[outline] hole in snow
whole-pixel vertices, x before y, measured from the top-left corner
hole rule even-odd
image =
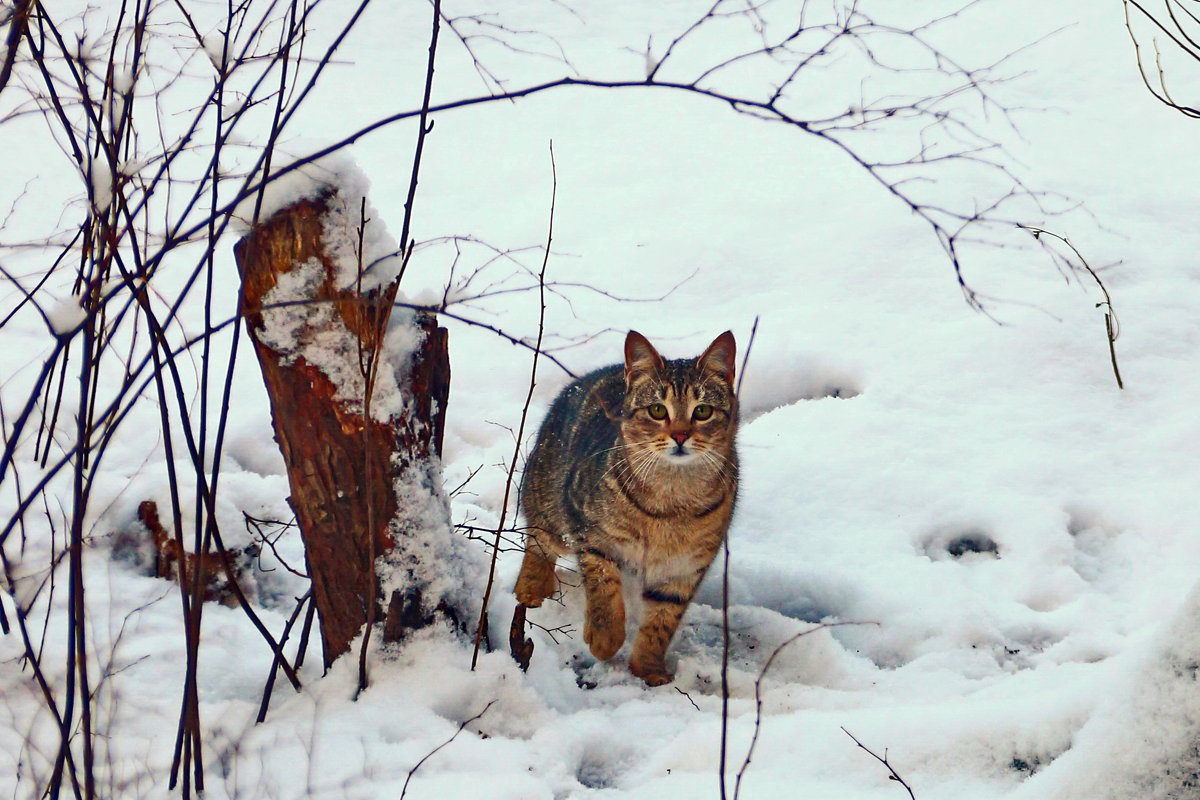
[[[575,773],[576,780],[585,787],[593,789],[617,788],[621,776],[627,772],[632,761],[632,751],[616,745],[613,741],[597,741],[593,740],[585,746]]]
[[[1043,765],[1042,759],[1037,754],[1015,755],[1009,765],[1010,769],[1020,773],[1024,773],[1024,777],[1029,777],[1037,773]]]
[[[1067,531],[1072,536],[1075,547],[1071,565],[1081,578],[1091,583],[1099,583],[1120,570],[1120,566],[1113,562],[1109,549],[1114,540],[1120,535],[1120,529],[1109,522],[1099,513],[1091,510],[1078,508],[1067,508]]]
[[[944,560],[948,557],[956,559],[962,559],[974,556],[1000,558],[999,545],[990,534],[979,528],[966,528],[954,527],[936,531],[927,537],[923,549],[926,555],[933,560]]]
[[[597,789],[611,788],[614,776],[610,765],[606,760],[593,758],[591,754],[586,754],[578,767],[576,773],[576,778],[580,784],[588,788]]]
[[[1078,506],[1069,506],[1064,509],[1068,517],[1067,524],[1067,532],[1074,537],[1108,527],[1102,515],[1094,510],[1089,508]]]
[[[958,558],[970,553],[992,554],[999,557],[998,544],[989,536],[980,532],[971,532],[957,536],[947,544],[946,549],[951,556]]]

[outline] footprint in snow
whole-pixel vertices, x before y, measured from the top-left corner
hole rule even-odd
[[[961,560],[967,562],[980,558],[1001,558],[1000,548],[994,537],[982,528],[973,526],[948,526],[933,531],[924,537],[921,547],[923,551],[931,560],[940,561],[951,559]]]

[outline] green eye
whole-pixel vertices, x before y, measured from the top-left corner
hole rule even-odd
[[[651,418],[657,420],[662,420],[666,418],[668,414],[668,411],[665,405],[661,403],[656,403],[651,405],[646,409]]]
[[[714,409],[711,405],[705,404],[698,404],[693,410],[693,419],[700,421],[706,420],[712,417]]]

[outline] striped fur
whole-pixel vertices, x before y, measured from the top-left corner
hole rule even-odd
[[[625,363],[598,370],[567,386],[552,405],[529,458],[523,481],[523,503],[527,521],[526,552],[515,592],[519,602],[535,607],[558,590],[554,566],[559,555],[575,555],[582,573],[586,602],[584,638],[596,659],[612,658],[625,641],[625,611],[621,591],[623,575],[640,583],[644,609],[630,658],[630,671],[652,686],[670,681],[664,656],[697,586],[720,547],[732,516],[737,491],[738,465],[736,452],[737,402],[734,392],[735,341],[730,331],[719,336],[699,358],[665,361],[644,337],[631,330],[625,342]]]

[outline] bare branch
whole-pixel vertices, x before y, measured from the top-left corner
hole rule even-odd
[[[1120,333],[1120,325],[1109,293],[1096,271],[1091,267],[1079,251],[1066,237],[1043,229],[1026,226],[1020,226],[1030,232],[1038,242],[1047,247],[1043,237],[1049,237],[1060,242],[1068,248],[1076,259],[1069,261],[1064,259],[1056,252],[1052,251],[1053,257],[1073,270],[1081,268],[1090,275],[1102,292],[1104,300],[1095,306],[1104,309],[1107,338],[1111,363],[1118,389],[1124,388],[1117,361],[1115,343]]]
[[[440,745],[421,758],[409,771],[406,780],[402,787],[401,800],[406,796],[408,786],[415,774],[426,761],[438,752],[453,742],[469,724],[480,719],[497,701],[492,700],[477,714],[463,721],[453,735]]]
[[[500,516],[496,531],[488,578],[481,603],[481,611],[474,642],[471,666],[472,671],[476,668],[480,646],[487,626],[488,607],[493,586],[501,535],[505,525],[512,488],[514,475],[524,441],[524,431],[533,394],[536,384],[537,370],[544,331],[546,306],[544,289],[545,277],[553,240],[554,219],[557,197],[557,171],[554,157],[553,142],[549,146],[552,183],[547,233],[542,264],[538,279],[542,290],[539,296],[538,334],[534,346],[527,395],[523,405],[512,457],[508,469]]]
[[[877,754],[868,748],[844,727],[840,728],[853,740],[858,747],[862,749],[886,767],[889,772],[889,780],[898,782],[907,792],[911,800],[916,800],[915,794],[911,788],[888,761],[886,749],[882,757]]]

